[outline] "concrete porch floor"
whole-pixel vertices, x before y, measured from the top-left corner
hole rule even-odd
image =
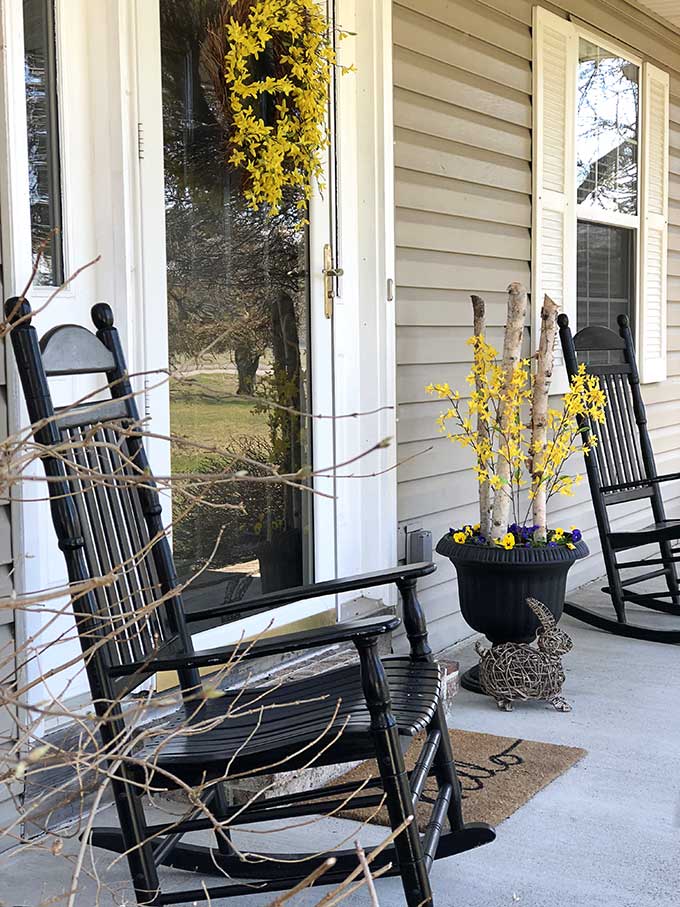
[[[500,713],[492,701],[462,690],[454,701],[450,723],[459,728],[583,747],[589,755],[498,826],[496,842],[482,849],[436,863],[433,872],[435,904],[446,907],[501,907],[515,904],[538,907],[677,907],[680,901],[680,647],[615,638],[564,617],[562,625],[574,638],[575,648],[565,659],[567,674],[565,693],[573,706],[572,713],[560,714],[541,704],[523,704],[510,713]],[[0,857],[0,906],[9,907],[67,904],[72,866],[63,856],[52,856],[49,839],[43,847]],[[290,831],[265,837],[237,832],[239,847],[278,850],[307,850],[337,846],[340,839],[354,840],[357,824],[345,820],[323,819]],[[88,854],[75,903],[80,907],[134,904],[124,865],[109,866],[112,856],[99,851],[94,855],[100,886],[92,879],[92,854]],[[398,879],[377,882],[381,907],[396,907],[404,903]],[[167,888],[194,887],[197,880],[169,869],[163,874]],[[477,658],[470,643],[447,652],[459,659],[464,670]],[[292,904],[312,907],[328,889],[316,889],[293,899]],[[359,837],[366,848],[382,839],[383,831],[375,827],[361,830]],[[245,907],[265,907],[274,897],[256,895],[237,901]],[[353,907],[370,903],[364,890],[343,903]],[[103,813],[100,824],[115,824],[113,809]],[[65,839],[64,853],[76,853],[77,841]]]

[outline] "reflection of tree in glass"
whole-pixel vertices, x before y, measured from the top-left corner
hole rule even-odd
[[[305,235],[296,228],[295,197],[280,215],[272,219],[245,206],[238,175],[230,172],[226,160],[227,138],[220,124],[214,87],[202,63],[202,51],[210,21],[221,5],[215,0],[187,4],[178,0],[165,0],[161,5],[163,34],[166,201],[170,311],[170,353],[174,363],[193,356],[220,337],[211,352],[233,351],[239,374],[239,390],[251,393],[259,359],[271,344],[270,315],[272,301],[282,291],[297,298],[306,269]]]
[[[300,228],[295,195],[276,217],[252,210],[245,204],[239,175],[229,171],[227,160],[228,142],[206,52],[206,42],[221,10],[220,0],[161,0],[169,341],[170,364],[199,377],[211,371],[236,371],[237,394],[261,397],[297,411],[307,410],[307,234]],[[252,559],[261,544],[275,541],[283,548],[288,535],[297,549],[302,523],[300,493],[286,487],[270,488],[251,484],[228,492],[217,486],[212,493],[215,502],[242,499],[245,514],[205,507],[176,528],[176,546],[196,560],[209,554],[220,526],[228,524],[215,564],[229,565]],[[254,405],[260,425],[265,424],[269,437],[232,438],[228,445],[234,456],[251,456],[285,473],[295,472],[302,465],[307,438],[299,415]],[[195,466],[204,472],[213,472],[227,465],[218,457],[207,455]],[[215,418],[229,419],[229,406],[215,407]],[[301,559],[291,551],[290,561]]]
[[[582,42],[578,89],[578,128],[577,165],[578,201],[599,208],[630,214],[637,214],[638,162],[638,130],[639,100],[638,67],[623,58],[613,57],[605,51],[586,42]]]

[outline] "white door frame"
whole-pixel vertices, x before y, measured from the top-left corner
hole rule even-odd
[[[55,322],[67,320],[88,324],[90,304],[103,298],[112,302],[134,372],[165,368],[168,354],[156,340],[165,321],[164,229],[162,165],[162,111],[159,96],[148,92],[140,99],[137,89],[141,48],[139,36],[150,34],[155,4],[149,0],[57,0],[60,27],[62,167],[66,243],[71,267],[102,251],[104,258],[51,313],[39,317],[40,334]],[[355,33],[340,45],[341,62],[356,64],[357,73],[339,77],[337,156],[340,183],[338,263],[344,268],[333,324],[335,413],[343,417],[336,421],[335,463],[351,460],[386,437],[395,438],[395,378],[394,303],[388,299],[388,281],[394,281],[391,1],[383,0],[336,0],[338,26]],[[317,578],[375,570],[396,564],[396,444],[336,471],[337,500],[315,524],[317,554],[333,551],[333,557],[317,567]],[[2,0],[0,7],[0,161],[0,203],[2,207],[5,293],[18,293],[25,283],[31,260],[21,0]],[[65,575],[45,505],[34,503],[15,508],[16,591],[26,592],[52,585]],[[169,426],[167,393],[158,390],[149,395],[149,409],[160,434]],[[313,285],[321,282],[320,255],[327,235],[318,217],[311,234]],[[14,430],[28,421],[15,377],[10,373],[10,416]],[[18,646],[44,624],[39,611],[17,617]],[[278,613],[279,624],[319,610],[312,602],[307,610],[295,605]],[[170,453],[151,443],[151,456],[159,473],[167,469]],[[20,492],[25,499],[43,493],[29,481]],[[143,127],[144,155],[138,164],[138,123]],[[83,672],[69,691],[77,695],[85,689]],[[337,558],[328,540],[334,526],[338,537]],[[334,461],[318,452],[316,466],[331,466]],[[89,128],[92,142],[81,141]],[[35,661],[31,670],[46,670]],[[331,331],[329,321],[318,330]]]
[[[337,0],[337,22],[352,35],[340,44],[340,63],[356,65],[356,73],[339,77],[338,130],[339,204],[338,209],[340,260],[345,272],[336,304],[335,331],[336,413],[363,415],[338,422],[337,445],[338,462],[344,462],[372,448],[378,441],[390,438],[391,443],[339,472],[338,481],[338,575],[368,572],[397,564],[396,373],[394,292],[395,276],[392,47],[392,0]],[[391,588],[367,591],[368,596],[388,599],[394,594]]]

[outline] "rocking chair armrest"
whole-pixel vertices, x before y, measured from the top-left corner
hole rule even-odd
[[[396,629],[402,621],[396,616],[388,615],[383,617],[361,618],[329,626],[314,628],[293,633],[262,638],[251,641],[245,640],[236,644],[190,653],[156,657],[152,655],[145,661],[113,666],[109,670],[110,677],[118,677],[133,675],[150,675],[160,671],[169,671],[225,665],[234,660],[258,658],[278,654],[285,654],[305,649],[328,646],[344,642],[358,643],[376,638]]]
[[[413,580],[433,573],[436,569],[434,563],[422,563],[399,566],[387,570],[324,581],[314,584],[296,587],[270,593],[242,602],[234,602],[208,607],[185,615],[187,623],[231,616],[234,620],[240,619],[304,600],[309,599],[396,583],[405,580]]]
[[[622,491],[648,485],[656,485],[671,481],[680,481],[680,473],[675,473],[639,479],[635,481],[616,484],[602,487],[600,492],[604,493]]]

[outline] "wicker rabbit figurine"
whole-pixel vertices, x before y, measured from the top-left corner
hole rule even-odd
[[[537,637],[537,648],[525,643],[505,643],[485,649],[477,642],[476,649],[480,657],[480,681],[484,690],[495,699],[499,708],[511,712],[514,700],[525,701],[529,699],[548,700],[558,711],[571,711],[571,706],[560,694],[565,678],[560,656],[570,651],[573,645],[571,638],[557,627],[555,619],[547,607],[535,599],[527,598],[527,603],[540,622]]]

